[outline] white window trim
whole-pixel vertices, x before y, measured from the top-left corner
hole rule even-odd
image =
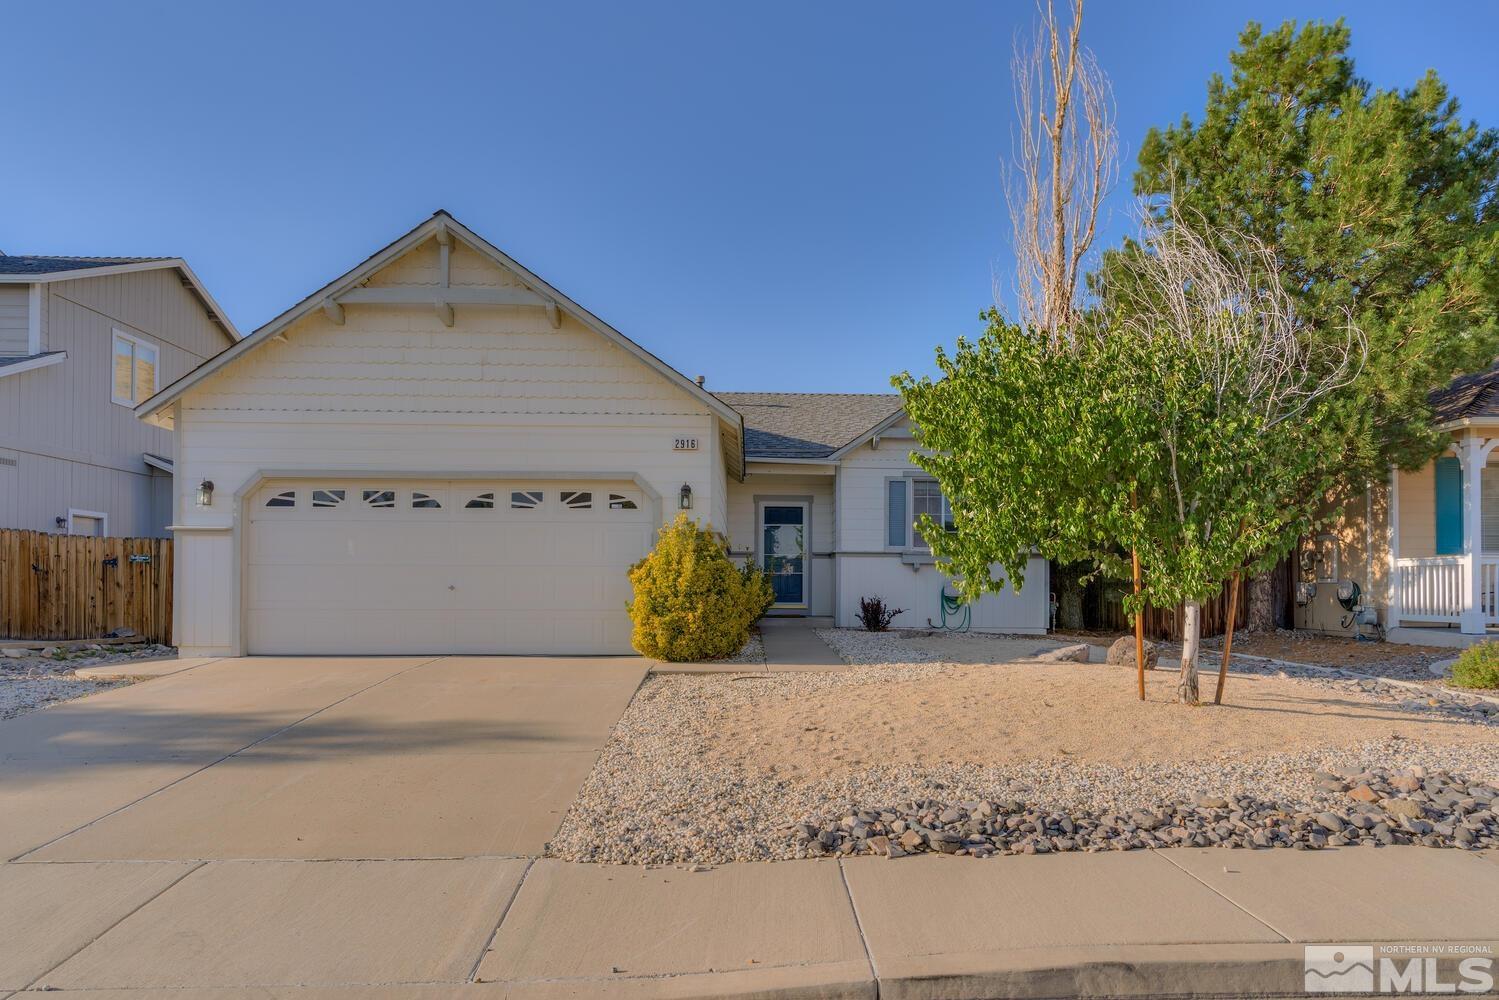
[[[889,508],[889,483],[894,482],[904,482],[906,514],[904,544],[897,546],[889,545],[887,533],[885,551],[907,555],[931,555],[930,545],[918,543],[918,537],[915,528],[916,513],[914,509],[915,499],[914,484],[918,482],[938,483],[935,477],[925,474],[908,474],[901,476],[888,476],[885,480],[883,500],[885,516],[882,526],[882,533],[888,531]],[[943,504],[950,513],[951,502],[944,493],[942,497]]]
[[[109,365],[111,398],[115,404],[132,408],[155,393],[160,382],[160,373],[161,353],[159,345],[114,326],[112,330]],[[138,400],[121,397],[115,393],[114,368],[117,342],[124,340],[131,344],[133,349],[143,347],[152,351],[156,358],[154,369],[156,373],[155,382],[152,387],[152,392],[143,396]],[[135,354],[132,350],[132,392],[135,392]]]
[[[100,537],[107,537],[109,533],[108,513],[104,512],[86,510],[82,509],[69,508],[67,512],[66,532],[70,535],[74,534],[75,517],[87,517],[99,520],[102,526],[102,531]]]

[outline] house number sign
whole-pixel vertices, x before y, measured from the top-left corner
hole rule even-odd
[[[698,439],[695,437],[678,437],[674,439],[673,451],[694,451],[698,450]]]

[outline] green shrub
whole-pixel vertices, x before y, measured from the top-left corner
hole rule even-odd
[[[1459,686],[1470,688],[1493,689],[1499,688],[1499,642],[1485,641],[1470,647],[1461,654],[1452,668],[1451,677],[1453,683]]]
[[[662,530],[654,550],[629,570],[634,599],[627,605],[633,624],[632,645],[641,655],[672,662],[718,659],[737,654],[748,640],[751,626],[774,602],[771,584],[757,567],[736,568],[720,535],[699,526],[685,514],[680,514],[674,523]]]

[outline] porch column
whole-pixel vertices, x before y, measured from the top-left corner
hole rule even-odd
[[[1483,634],[1486,630],[1485,615],[1481,600],[1482,590],[1482,521],[1481,480],[1487,455],[1483,439],[1469,431],[1461,443],[1460,454],[1463,473],[1465,545],[1466,557],[1463,610],[1460,621],[1461,632],[1465,634]]]
[[[1398,467],[1391,465],[1388,481],[1388,495],[1386,501],[1386,509],[1388,536],[1387,599],[1386,629],[1399,627],[1401,612],[1399,562],[1400,537],[1399,477]]]

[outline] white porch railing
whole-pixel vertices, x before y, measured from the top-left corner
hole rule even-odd
[[[1396,559],[1395,593],[1399,617],[1404,620],[1459,623],[1466,608],[1465,590],[1470,564],[1468,554]],[[1499,554],[1480,556],[1478,603],[1486,624],[1499,624]]]

